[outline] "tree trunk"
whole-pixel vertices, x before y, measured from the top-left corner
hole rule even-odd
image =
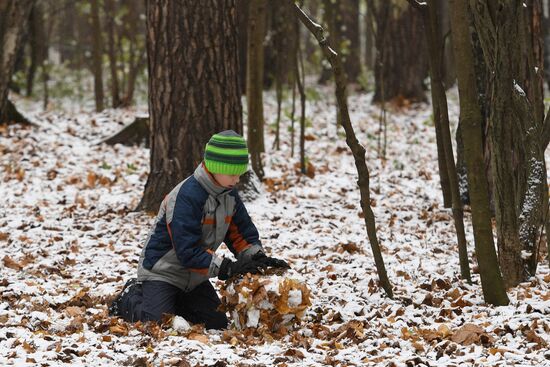
[[[192,173],[198,164],[202,161],[205,145],[211,135],[222,130],[232,129],[242,134],[242,112],[239,76],[235,1],[211,0],[207,2],[187,0],[175,1],[149,0],[146,4],[148,65],[149,81],[149,106],[151,130],[151,166],[143,197],[137,209],[156,211],[166,194],[177,184]]]
[[[539,232],[543,219],[545,192],[546,171],[542,141],[542,118],[537,110],[537,92],[528,90],[536,87],[538,83],[535,68],[532,43],[530,41],[529,15],[522,2],[510,0],[495,0],[475,3],[473,9],[474,18],[479,34],[485,60],[493,75],[490,81],[490,97],[491,105],[489,118],[495,197],[495,206],[500,264],[507,286],[515,286],[534,274],[538,249]],[[529,94],[534,99],[529,100]]]
[[[29,15],[34,3],[34,0],[11,0],[0,3],[0,123],[10,122],[10,117],[8,113],[8,96],[9,84],[11,80],[15,65],[15,60],[18,49],[21,45],[20,40],[24,29],[28,21]]]
[[[341,49],[343,57],[344,67],[348,82],[352,83],[356,83],[361,73],[359,27],[359,0],[345,0],[340,2],[339,9],[340,16],[338,25],[342,30],[342,42]]]
[[[369,172],[365,160],[365,149],[359,142],[356,137],[350,118],[347,105],[346,80],[341,59],[338,54],[334,51],[326,41],[322,27],[311,20],[299,7],[294,4],[294,0],[288,0],[288,4],[294,7],[297,15],[302,23],[306,26],[315,37],[322,49],[324,55],[332,67],[335,79],[336,88],[335,92],[338,106],[341,116],[341,122],[346,134],[346,142],[352,152],[358,173],[358,184],[360,191],[362,209],[365,216],[365,223],[367,228],[367,232],[373,253],[381,285],[388,297],[393,298],[393,292],[392,287],[387,275],[376,233],[375,219],[370,204]]]
[[[543,15],[543,28],[542,26],[543,34],[543,40],[544,48],[543,46],[544,62],[544,76],[549,90],[550,88],[550,4],[548,0],[544,0],[543,8],[547,9]],[[550,261],[550,253],[548,257]]]
[[[375,40],[374,31],[375,33],[374,25],[373,12],[371,8],[367,8],[364,21],[366,26],[365,27],[366,32],[365,39],[365,64],[366,68],[370,71],[374,71],[376,49],[375,51]]]
[[[490,72],[485,62],[478,34],[475,30],[472,19],[470,19],[472,49],[474,57],[476,87],[478,99],[478,103],[482,117],[482,141],[486,175],[488,183],[489,194],[491,213],[494,214],[493,187],[493,181],[491,163],[491,147],[488,135],[488,118],[489,114],[488,99],[488,83]],[[457,147],[457,171],[459,175],[459,182],[463,204],[469,204],[469,199],[466,164],[464,160],[464,156],[461,130],[460,121],[459,122],[456,135]]]
[[[468,7],[467,2],[460,0],[451,0],[451,26],[453,34],[453,43],[460,101],[460,121],[464,145],[465,157],[468,173],[468,177],[476,255],[478,263],[484,298],[487,303],[494,305],[505,305],[509,303],[500,271],[494,245],[493,239],[487,180],[486,180],[482,146],[482,133],[481,128],[483,121],[477,99],[474,58],[470,39]]]
[[[443,68],[444,64],[443,53],[444,41],[440,33],[440,26],[439,21],[440,17],[436,1],[429,0],[423,5],[418,4],[415,0],[409,0],[410,3],[419,10],[423,18],[429,54],[429,61],[433,112],[435,124],[440,126],[441,130],[442,141],[444,148],[444,157],[446,164],[452,199],[452,210],[458,243],[460,266],[462,279],[471,282],[466,240],[465,235],[462,204],[452,145],[452,141],[449,123],[448,108],[443,78]]]
[[[541,134],[543,132],[545,116],[544,97],[544,61],[542,24],[543,20],[543,7],[542,0],[528,0],[522,9],[524,15],[521,19],[524,23],[519,25],[523,31],[522,35],[524,48],[521,57],[523,67],[521,68],[527,101],[520,101],[522,106],[532,106],[532,112],[526,111],[528,116],[532,113],[536,127]],[[526,270],[529,275],[535,275],[537,267],[539,247],[544,243],[538,238],[542,236],[542,228],[548,221],[547,213],[548,209],[548,193],[547,174],[537,176],[543,179],[538,186],[536,202],[540,202],[540,207],[520,217],[520,222],[524,229],[520,228],[520,234],[529,233],[530,238],[524,241],[524,250],[531,252],[531,256],[526,262]],[[546,174],[546,165],[544,154],[547,145],[539,134],[539,136],[528,139],[545,172]],[[522,208],[530,205],[528,197],[531,183],[525,181],[524,186],[521,190],[528,193],[522,197]],[[531,219],[521,222],[521,218],[526,218],[531,215]]]
[[[306,164],[305,145],[305,129],[306,107],[305,79],[305,70],[304,70],[302,53],[299,44],[298,46],[295,59],[295,69],[294,73],[295,75],[297,88],[300,96],[301,115],[300,116],[300,137],[299,141],[300,149],[300,170],[302,174],[306,174],[307,170]]]
[[[146,55],[145,50],[141,48],[141,43],[137,36],[141,33],[139,26],[140,22],[139,19],[141,8],[139,3],[128,5],[128,11],[126,21],[128,25],[128,32],[127,36],[131,46],[130,49],[130,54],[128,64],[128,68],[129,70],[127,75],[126,90],[121,104],[124,108],[132,105],[133,101],[136,82],[139,74],[145,65],[146,59]]]
[[[420,15],[415,13],[408,7],[399,7],[399,0],[384,1],[375,6],[375,1],[367,0],[369,10],[373,11],[373,15],[376,22],[376,44],[377,54],[375,66],[375,94],[373,98],[373,102],[387,101],[397,99],[396,102],[403,103],[405,99],[414,102],[427,102],[424,81],[428,74],[428,64],[425,40],[420,36],[422,23]]]
[[[247,32],[248,24],[249,0],[236,0],[237,33],[238,35],[238,47],[239,69],[240,81],[241,85],[240,87],[243,93],[246,93],[246,86],[247,80],[246,76],[247,70],[247,57],[248,35],[248,30]]]
[[[247,64],[247,96],[248,118],[247,122],[248,134],[248,145],[251,157],[252,168],[261,180],[264,176],[261,155],[265,151],[264,138],[264,127],[263,104],[263,43],[265,32],[266,4],[266,0],[251,0],[249,5],[248,41]]]
[[[99,112],[104,109],[104,102],[103,85],[102,60],[103,50],[100,20],[99,15],[99,0],[91,0],[91,18],[93,30],[93,46],[92,50],[93,56],[93,64],[94,88],[96,111]]]
[[[281,113],[283,98],[283,90],[284,86],[289,84],[290,75],[293,71],[294,49],[293,43],[295,43],[299,35],[295,30],[289,8],[285,6],[271,6],[272,15],[270,35],[269,38],[270,42],[266,49],[272,49],[271,54],[274,60],[270,61],[264,60],[266,64],[274,64],[272,77],[275,83],[277,106],[277,115],[275,123],[276,134],[274,143],[274,147],[278,150],[280,149],[280,129]],[[266,72],[270,69],[266,66],[263,71]],[[263,54],[267,57],[267,52]]]
[[[328,32],[327,37],[330,41],[337,53],[340,48],[341,40],[341,33],[338,24],[337,17],[339,16],[338,11],[338,3],[331,0],[322,0],[323,18],[323,22],[326,26],[327,32]],[[326,84],[332,77],[331,71],[331,67],[321,62],[321,73],[318,82],[320,84]]]
[[[66,63],[70,66],[74,66],[75,60],[75,43],[77,43],[77,31],[76,23],[78,13],[76,9],[76,2],[72,0],[65,0],[63,3],[63,8],[58,15],[63,19],[59,22],[58,33],[56,39],[60,46],[59,48],[60,60],[62,63]]]
[[[436,5],[438,7],[438,11],[440,15],[440,29],[439,27],[440,36],[443,40],[443,57],[444,61],[443,66],[443,82],[446,89],[448,89],[453,86],[456,80],[456,75],[453,57],[452,42],[452,36],[450,30],[449,8],[449,4],[448,0],[437,0]]]
[[[117,65],[117,57],[115,49],[115,18],[117,10],[115,6],[114,0],[104,0],[104,9],[105,13],[108,48],[108,52],[110,75],[111,99],[111,104],[112,108],[118,108],[121,104],[118,72]]]
[[[422,52],[421,48],[425,46],[425,40],[419,36],[411,37],[411,33],[421,34],[421,16],[415,13],[407,14],[412,9],[400,10],[395,10],[394,0],[377,3],[372,0],[367,0],[368,11],[371,12],[376,23],[374,27],[374,36],[376,47],[375,78],[375,94],[372,102],[380,102],[384,105],[387,100],[397,97],[411,99],[413,95],[401,88],[407,89],[406,84],[413,84],[422,85],[428,69],[427,57],[418,59]],[[440,124],[434,121],[438,155],[438,164],[444,207],[448,208],[452,207],[452,198],[441,128]],[[421,100],[426,100],[422,87],[422,96]],[[417,68],[423,71],[413,70]],[[410,83],[405,82],[408,78]]]
[[[37,69],[43,63],[47,56],[47,51],[48,47],[46,43],[46,38],[45,36],[46,30],[44,26],[44,10],[41,2],[36,2],[32,9],[29,18],[29,42],[31,55],[30,56],[30,61],[31,63],[27,72],[26,95],[31,96],[33,91],[34,81]]]

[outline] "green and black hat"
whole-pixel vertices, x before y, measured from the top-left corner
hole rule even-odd
[[[233,175],[242,175],[248,170],[248,150],[246,140],[233,130],[227,130],[213,135],[206,145],[204,157],[205,165],[209,172],[218,174]]]

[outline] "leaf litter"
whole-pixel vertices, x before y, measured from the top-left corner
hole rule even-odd
[[[307,293],[307,302],[288,287],[285,302],[273,304],[279,313],[302,311],[291,326],[277,328],[268,314],[247,313],[243,324],[257,316],[257,326],[211,331],[172,316],[159,323],[128,323],[107,315],[107,305],[129,277],[134,277],[141,246],[155,217],[135,211],[148,175],[149,151],[142,147],[111,146],[96,144],[146,109],[108,110],[100,114],[87,112],[38,112],[37,105],[26,105],[34,126],[1,126],[0,135],[0,295],[0,365],[189,366],[469,366],[550,365],[550,318],[550,275],[546,259],[540,265],[536,276],[509,291],[511,305],[497,308],[484,304],[476,268],[469,212],[465,218],[474,285],[460,281],[456,243],[450,211],[441,206],[434,131],[428,122],[432,110],[426,105],[412,106],[407,110],[389,111],[387,160],[377,158],[377,107],[370,104],[371,94],[350,96],[351,117],[360,141],[367,148],[367,163],[371,172],[372,203],[386,268],[394,286],[395,300],[387,299],[379,284],[360,209],[354,162],[340,131],[336,129],[332,89],[321,88],[322,100],[309,102],[307,113],[314,126],[306,129],[307,176],[299,174],[298,154],[290,160],[290,130],[281,129],[281,150],[266,152],[263,196],[247,205],[268,254],[287,259]],[[276,103],[273,94],[266,94],[266,121],[274,121]],[[456,122],[458,106],[450,100],[451,119]],[[223,296],[227,289],[222,281],[213,281]],[[266,290],[252,295],[259,302],[268,296]],[[274,128],[267,128],[266,142],[274,140]],[[262,277],[251,282],[261,285]]]

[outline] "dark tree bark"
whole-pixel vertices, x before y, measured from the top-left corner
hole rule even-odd
[[[300,169],[302,174],[306,174],[307,170],[306,164],[305,145],[305,130],[306,108],[305,78],[305,71],[304,69],[302,53],[299,44],[298,46],[294,63],[295,68],[294,74],[295,74],[297,90],[298,90],[300,97],[300,105],[301,109],[300,122],[300,137],[299,141],[300,149]]]
[[[118,72],[117,63],[117,57],[115,49],[115,23],[116,11],[117,11],[114,0],[104,0],[105,24],[107,35],[108,55],[109,61],[110,77],[111,101],[111,106],[114,108],[118,108],[121,104]]]
[[[543,219],[544,208],[547,204],[546,169],[544,159],[544,149],[542,145],[543,117],[537,106],[541,94],[530,88],[536,88],[539,82],[536,74],[530,28],[531,16],[522,3],[511,0],[491,0],[472,3],[476,28],[479,33],[485,61],[494,76],[490,80],[490,98],[489,133],[492,151],[492,160],[495,207],[500,265],[507,286],[515,286],[534,274],[536,268],[540,229]]]
[[[372,0],[367,0],[368,8],[373,14],[375,25],[375,38],[377,53],[375,67],[375,94],[373,98],[373,102],[387,101],[397,99],[398,103],[403,99],[415,102],[427,102],[424,80],[428,75],[428,64],[425,40],[421,35],[422,18],[408,7],[402,8],[398,6],[396,0],[376,2]]]
[[[324,11],[323,20],[326,26],[331,44],[341,57],[344,64],[344,71],[348,82],[355,83],[361,72],[360,55],[359,26],[359,0],[343,0],[339,1],[323,0],[322,2]],[[328,65],[323,65],[319,81],[322,85],[327,82],[332,78],[331,69]]]
[[[247,65],[247,96],[248,118],[247,120],[248,144],[253,169],[261,180],[263,177],[263,166],[261,158],[261,153],[265,152],[264,135],[263,96],[263,73],[264,65],[263,42],[265,34],[266,6],[266,0],[251,0],[249,4],[248,40]]]
[[[375,94],[372,102],[381,102],[383,106],[386,101],[397,97],[415,100],[425,100],[423,81],[427,75],[428,69],[427,58],[420,56],[424,54],[423,50],[426,46],[425,40],[420,36],[421,30],[421,18],[419,14],[411,13],[412,9],[400,10],[394,10],[394,1],[385,1],[377,3],[372,0],[367,0],[368,11],[372,12],[375,23],[373,27],[376,47],[375,80]],[[444,207],[448,208],[452,206],[452,198],[441,128],[440,124],[435,123],[439,173]],[[421,98],[413,98],[413,89],[421,93]],[[406,86],[416,85],[416,87],[410,88]],[[417,34],[412,38],[411,34]]]
[[[270,34],[269,38],[273,47],[267,46],[266,48],[272,48],[273,61],[265,60],[265,64],[274,64],[273,76],[275,84],[277,107],[277,114],[275,124],[276,131],[274,143],[274,147],[278,150],[280,149],[280,129],[281,113],[283,98],[283,90],[292,78],[294,59],[296,44],[299,40],[298,28],[292,23],[295,18],[288,7],[284,6],[272,6],[272,17]],[[267,67],[263,69],[267,72]]]
[[[34,81],[37,69],[41,66],[47,57],[46,30],[44,26],[44,11],[41,1],[34,4],[29,17],[29,34],[30,58],[30,65],[27,74],[26,92],[27,96],[31,96],[33,91]]]
[[[136,3],[132,0],[125,0],[129,2],[127,5],[128,11],[124,19],[124,23],[127,25],[125,29],[125,36],[128,40],[130,44],[130,48],[128,58],[128,69],[125,93],[121,102],[121,106],[126,107],[132,105],[137,77],[145,65],[146,61],[146,57],[145,46],[140,36],[143,32],[140,26],[140,14],[144,9],[140,6],[141,2]]]
[[[242,93],[246,93],[247,56],[248,34],[247,28],[248,24],[249,0],[236,0],[237,33],[238,37],[238,45],[239,67],[239,73]]]
[[[149,87],[149,106],[151,129],[151,168],[139,210],[156,211],[166,194],[180,181],[191,174],[202,160],[205,145],[211,135],[222,130],[232,129],[242,134],[242,113],[238,58],[235,1],[212,0],[199,2],[190,0],[173,1],[149,0],[146,4]]]
[[[346,142],[352,152],[358,173],[358,185],[360,190],[362,211],[365,215],[365,222],[369,239],[373,253],[381,285],[388,297],[393,298],[393,293],[392,286],[388,278],[376,233],[375,218],[370,203],[369,172],[365,160],[365,149],[359,142],[356,137],[350,118],[347,104],[346,83],[346,79],[341,59],[337,53],[331,48],[324,35],[324,31],[320,25],[312,21],[299,7],[294,4],[294,0],[288,0],[288,4],[294,7],[296,13],[300,20],[309,30],[314,35],[322,49],[324,55],[332,67],[336,86],[335,92],[338,106],[341,116],[341,122],[346,134]]]
[[[340,48],[341,40],[341,30],[339,26],[338,13],[338,3],[331,0],[322,0],[323,18],[323,22],[326,26],[327,34],[327,38],[330,39],[331,44],[337,52]],[[326,84],[332,77],[331,70],[330,66],[322,63],[321,68],[321,73],[318,82],[320,84]]]
[[[475,70],[476,87],[478,99],[478,103],[482,117],[482,139],[485,168],[488,185],[491,213],[494,214],[493,189],[493,181],[491,165],[491,147],[488,135],[488,123],[489,111],[488,100],[489,96],[488,89],[488,83],[490,72],[485,62],[478,34],[475,29],[472,19],[470,19],[472,51],[473,50]],[[464,158],[463,146],[460,121],[459,122],[456,134],[457,150],[457,170],[459,177],[459,182],[461,193],[461,197],[464,204],[470,204],[469,199],[466,164]]]
[[[544,48],[543,46],[544,62],[544,76],[549,89],[550,89],[550,10],[544,14],[543,19],[543,24],[542,28],[543,32],[543,40]],[[547,7],[550,7],[548,0],[544,0]],[[550,261],[550,254],[548,257]]]
[[[376,49],[375,51],[375,38],[374,33],[375,31],[374,26],[373,11],[368,7],[365,15],[364,20],[366,33],[365,36],[365,65],[368,70],[372,71],[374,70]]]
[[[340,21],[338,25],[342,28],[342,42],[341,49],[343,56],[344,67],[348,82],[355,83],[360,75],[361,71],[360,52],[359,9],[359,0],[346,0],[339,2]]]
[[[443,82],[446,89],[447,89],[454,85],[456,77],[452,47],[452,36],[450,30],[449,7],[449,0],[437,0],[436,5],[438,8],[438,12],[440,15],[440,20],[439,22],[440,26],[439,31],[444,43],[443,48],[443,57],[444,61],[443,68]]]
[[[470,39],[468,5],[464,0],[451,0],[451,24],[453,35],[453,47],[455,56],[460,102],[460,117],[461,131],[463,136],[465,156],[468,172],[468,182],[470,190],[472,217],[476,253],[484,298],[487,303],[495,305],[505,305],[509,303],[500,271],[494,245],[493,239],[487,180],[485,174],[485,167],[483,162],[482,137],[481,127],[483,120],[477,99],[474,58]]]
[[[77,29],[76,25],[78,17],[78,13],[76,9],[76,2],[73,0],[63,0],[63,8],[60,12],[60,16],[64,19],[60,23],[57,32],[56,41],[58,42],[59,46],[60,59],[62,63],[67,63],[71,66],[74,66],[75,58]]]
[[[34,0],[9,0],[0,2],[0,123],[12,121],[14,116],[10,113],[11,109],[8,108],[8,91],[10,82],[14,71],[16,55],[21,44],[20,42],[23,31],[27,24],[30,12],[34,4]]]
[[[440,32],[441,25],[439,23],[440,16],[437,5],[435,0],[429,0],[422,4],[414,0],[408,0],[413,6],[418,9],[423,18],[429,54],[429,61],[433,112],[435,124],[440,126],[444,149],[444,153],[451,192],[452,200],[452,210],[456,232],[459,255],[461,274],[462,278],[471,283],[466,240],[464,226],[462,202],[460,198],[459,186],[452,145],[452,141],[449,123],[448,108],[443,78],[443,71],[444,61],[443,54],[444,42]]]
[[[103,44],[99,14],[99,0],[91,0],[91,18],[93,30],[93,46],[92,50],[93,56],[93,65],[92,67],[94,79],[94,89],[96,109],[99,112],[103,110],[104,106],[103,78],[102,67]]]

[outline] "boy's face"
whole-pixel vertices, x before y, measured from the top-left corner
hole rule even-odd
[[[240,176],[238,175],[233,175],[217,174],[213,174],[213,176],[218,183],[222,186],[226,188],[233,188],[239,181]]]

